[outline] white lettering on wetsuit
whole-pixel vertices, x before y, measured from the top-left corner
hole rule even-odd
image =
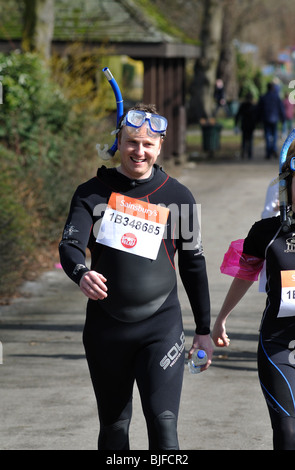
[[[176,343],[171,347],[167,353],[161,360],[159,364],[165,370],[168,366],[172,367],[176,362],[179,358],[184,349],[185,340],[185,336],[183,331],[180,337],[180,344]]]

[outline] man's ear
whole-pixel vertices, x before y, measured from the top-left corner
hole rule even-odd
[[[120,152],[121,140],[121,131],[118,135],[117,142],[117,147]]]
[[[160,154],[163,141],[162,137],[160,140],[159,151],[157,156],[161,155]]]

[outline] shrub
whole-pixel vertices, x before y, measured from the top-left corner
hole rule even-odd
[[[0,240],[0,261],[1,269],[0,292],[0,297],[12,295],[24,277],[24,273],[31,259],[33,246],[30,234],[32,223],[30,216],[24,207],[23,200],[25,196],[25,189],[16,176],[16,168],[13,168],[14,154],[0,145],[1,158],[0,171],[0,231],[1,235]]]
[[[41,249],[45,252],[51,243],[57,243],[62,231],[73,190],[80,182],[96,173],[97,155],[95,145],[102,128],[99,117],[102,101],[93,107],[93,100],[90,112],[85,112],[87,102],[84,95],[84,104],[76,100],[77,92],[70,98],[71,93],[51,77],[51,70],[35,54],[14,52],[8,55],[0,54],[0,71],[3,87],[3,102],[0,106],[0,150],[1,154],[0,199],[1,223],[0,259],[1,267],[5,265],[5,283],[1,281],[0,296],[6,293],[10,295],[28,267],[28,260],[36,259]]]

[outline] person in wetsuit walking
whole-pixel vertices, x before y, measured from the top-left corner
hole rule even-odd
[[[189,357],[196,348],[204,349],[209,359],[203,370],[209,367],[214,349],[210,337],[210,303],[206,267],[199,230],[195,199],[187,188],[166,174],[156,163],[167,128],[167,121],[150,105],[139,105],[125,113],[118,124],[118,148],[120,152],[120,165],[116,168],[99,168],[96,176],[78,187],[73,197],[59,249],[62,266],[69,277],[80,286],[81,291],[88,297],[86,320],[83,335],[86,356],[97,402],[100,424],[98,448],[105,450],[129,450],[129,428],[132,410],[132,391],[136,380],[148,429],[149,449],[179,449],[177,423],[185,357],[184,336],[180,305],[178,300],[174,257],[178,251],[179,272],[190,302],[196,325],[195,334]],[[85,256],[87,246],[91,253],[91,268],[86,267]]]
[[[288,198],[288,214],[291,219],[290,227],[284,232],[279,215],[258,221],[253,225],[244,241],[239,260],[234,256],[229,255],[227,261],[222,264],[221,271],[227,274],[231,274],[234,278],[215,323],[212,334],[215,345],[220,347],[229,346],[229,339],[226,333],[226,321],[231,312],[243,297],[259,274],[266,259],[266,287],[267,299],[261,323],[258,350],[258,373],[262,391],[267,404],[273,431],[273,444],[274,450],[295,450],[295,217],[295,172],[294,144],[292,144],[282,170],[281,178],[286,178]]]

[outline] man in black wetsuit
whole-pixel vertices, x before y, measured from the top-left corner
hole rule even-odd
[[[139,390],[148,431],[149,449],[178,449],[177,420],[183,376],[185,348],[181,313],[177,292],[174,256],[178,250],[179,272],[189,298],[196,324],[196,330],[189,357],[196,348],[207,350],[208,361],[203,370],[207,369],[211,362],[213,348],[210,336],[210,303],[205,262],[198,229],[196,203],[189,190],[164,172],[156,163],[167,127],[167,120],[157,114],[153,106],[138,105],[123,116],[118,126],[118,148],[120,152],[121,162],[119,167],[109,169],[102,167],[98,169],[97,176],[78,187],[73,197],[60,246],[61,263],[68,276],[79,285],[83,293],[89,298],[83,339],[91,377],[97,401],[100,423],[98,448],[105,450],[129,450],[129,431],[132,408],[132,392],[135,380]],[[87,245],[91,253],[91,269],[85,266],[85,254]]]

